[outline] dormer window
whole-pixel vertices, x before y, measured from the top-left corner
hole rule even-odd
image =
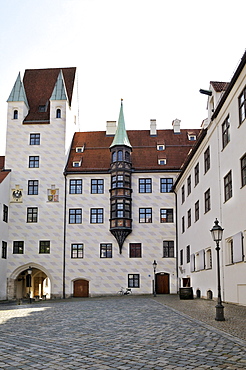
[[[61,110],[59,107],[56,111],[56,118],[61,118]]]
[[[197,140],[196,139],[196,135],[192,134],[188,134],[188,140],[193,141]]]
[[[13,119],[18,119],[18,110],[14,110],[13,115]]]
[[[165,149],[165,145],[163,144],[158,144],[157,146],[157,150],[160,151],[166,150]]]
[[[158,165],[166,165],[167,161],[167,160],[163,158],[164,159],[158,159]]]
[[[77,153],[82,153],[84,150],[84,146],[82,147],[76,147],[76,149],[75,149]]]
[[[74,161],[73,163],[73,167],[80,167],[82,162],[83,161]]]

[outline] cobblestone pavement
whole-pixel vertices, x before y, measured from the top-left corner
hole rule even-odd
[[[149,370],[178,369],[246,369],[246,342],[181,313],[168,306],[159,298],[127,296],[111,298],[98,298],[58,301],[49,301],[28,305],[0,305],[0,368],[7,369],[77,369],[108,370],[119,369],[123,370],[134,369]],[[192,302],[196,304],[197,300]]]

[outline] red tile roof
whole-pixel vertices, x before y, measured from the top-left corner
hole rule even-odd
[[[181,130],[180,134],[176,134],[171,130],[157,130],[157,136],[150,136],[150,130],[129,130],[127,132],[132,148],[132,166],[135,171],[150,171],[179,170],[190,150],[196,142],[188,139],[188,130]],[[77,132],[74,136],[67,166],[65,172],[108,172],[110,168],[110,162],[111,158],[109,148],[113,140],[113,136],[106,136],[106,131],[98,131],[94,132]],[[165,151],[157,151],[157,145],[161,142],[165,142]],[[164,165],[158,165],[158,158],[166,158],[168,164]],[[82,158],[82,163],[80,167],[73,167],[73,161],[77,161]],[[83,145],[85,148],[83,153],[76,153],[76,147],[82,147]],[[198,136],[200,129],[195,129],[191,131]]]
[[[11,171],[9,170],[4,170],[5,158],[4,156],[0,156],[0,183],[4,180]]]
[[[210,83],[213,87],[216,92],[221,92],[226,90],[229,84],[228,82],[221,82],[211,81]]]
[[[62,69],[62,71],[65,83],[69,101],[69,104],[71,104],[74,82],[75,78],[76,68],[72,67],[73,68],[61,68],[41,69],[30,69],[26,70],[24,75],[23,82],[28,102],[30,109],[28,114],[24,121],[24,123],[28,121],[41,121],[38,123],[44,122],[48,123],[49,119],[49,100],[51,96],[60,71]],[[46,105],[47,103],[47,108],[46,112],[39,112],[38,109],[40,105]]]

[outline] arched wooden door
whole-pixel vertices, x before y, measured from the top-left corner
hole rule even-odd
[[[159,294],[168,294],[170,293],[169,282],[169,274],[165,273],[159,273],[157,274],[156,275],[156,293]]]
[[[81,279],[79,280],[74,281],[73,286],[73,296],[76,297],[88,297],[89,295],[89,282],[87,280]]]

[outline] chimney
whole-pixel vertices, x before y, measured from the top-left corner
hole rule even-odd
[[[156,126],[156,119],[150,119],[150,136],[155,136],[157,135]]]
[[[117,127],[116,125],[116,121],[106,121],[106,135],[113,136],[115,135]]]
[[[174,133],[176,134],[180,133],[180,124],[181,120],[177,119],[176,119],[172,122]]]

